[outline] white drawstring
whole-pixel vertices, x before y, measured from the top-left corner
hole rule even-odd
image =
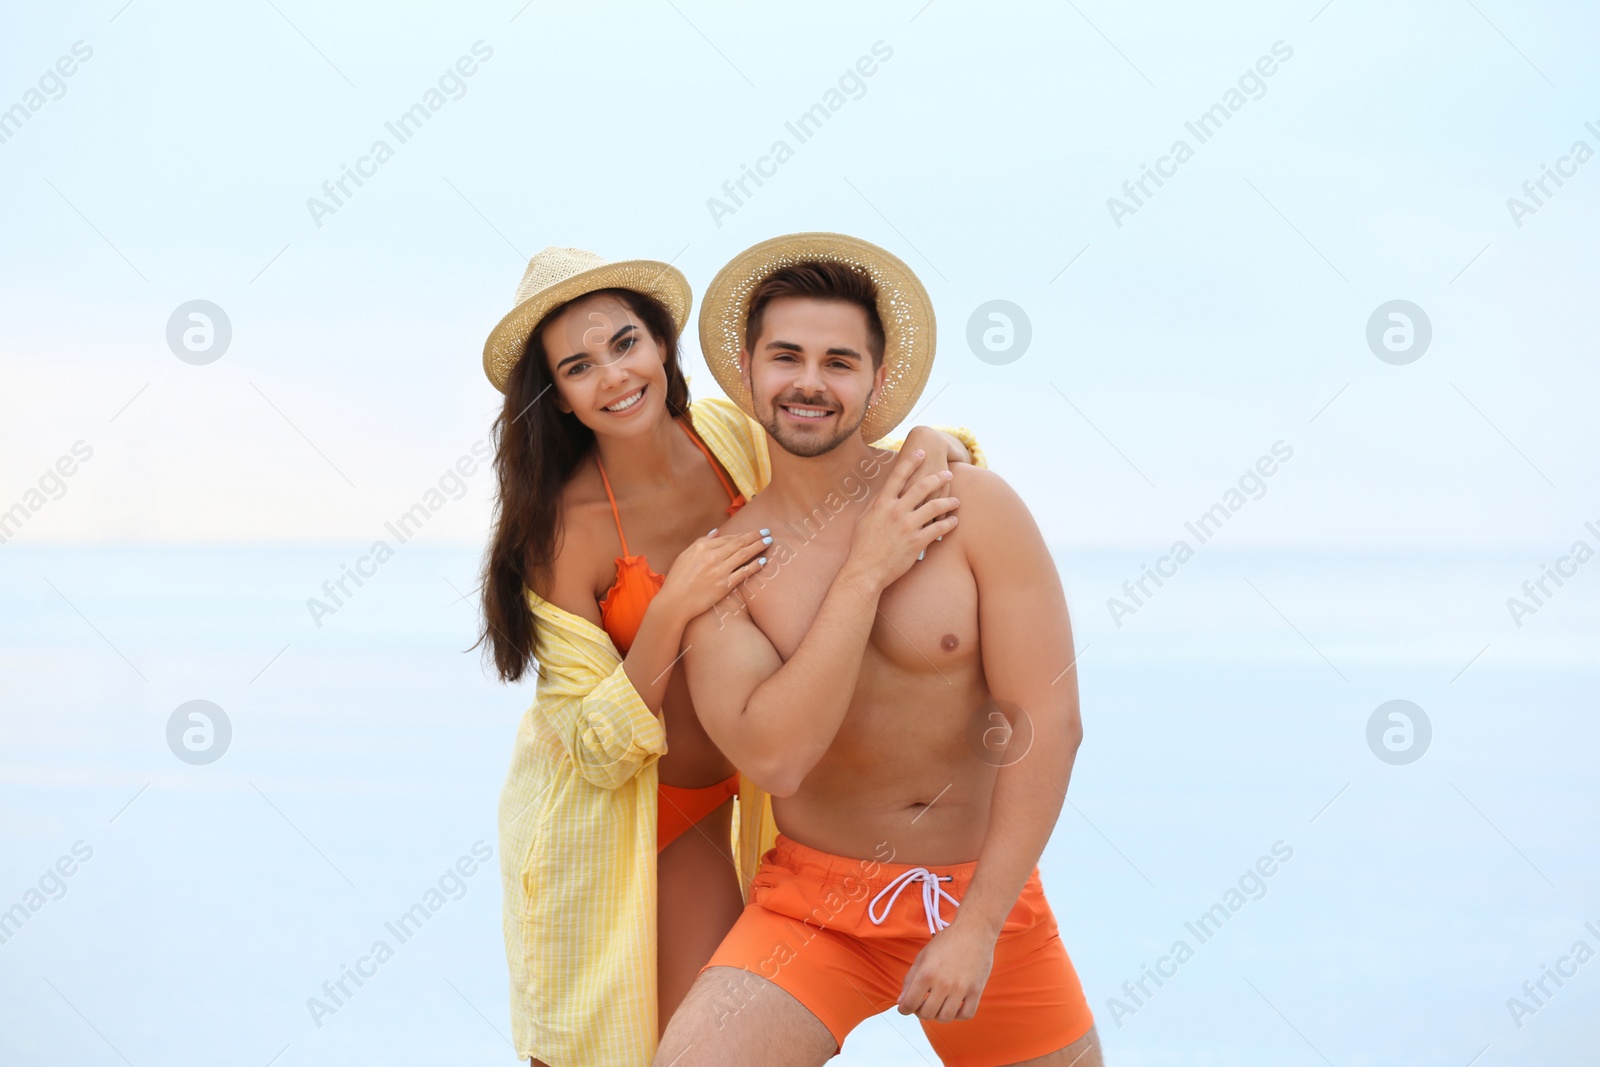
[[[921,882],[924,910],[930,934],[934,934],[950,925],[940,914],[943,900],[947,900],[954,906],[959,907],[960,902],[942,889],[938,882],[953,880],[951,876],[938,876],[926,868],[916,867],[903,872],[884,887],[869,904],[869,919],[876,925],[881,925],[886,919],[901,891],[914,882]],[[876,906],[887,893],[889,898],[883,910],[883,916],[876,915]]]

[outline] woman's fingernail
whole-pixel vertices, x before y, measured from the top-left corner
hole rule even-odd
[[[770,534],[770,529],[766,528],[762,528],[759,532],[764,535]]]
[[[767,557],[763,556],[758,558],[758,562],[761,566],[765,566],[767,562]]]
[[[924,450],[920,449],[916,449],[913,453],[913,457],[921,457],[925,455]]]
[[[943,537],[943,535],[939,535],[936,539],[938,541],[942,541]]]
[[[773,542],[773,538],[771,536],[767,536],[762,539],[764,544],[770,544]]]
[[[919,552],[919,556],[917,557],[918,561],[923,560],[925,553],[925,549],[921,552]]]
[[[717,529],[714,529],[708,533],[707,537],[715,536],[717,532]]]

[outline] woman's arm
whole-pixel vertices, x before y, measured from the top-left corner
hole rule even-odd
[[[617,789],[627,783],[667,751],[665,729],[660,717],[646,706],[621,662],[609,674],[599,678],[589,658],[562,650],[558,640],[547,643],[534,703],[580,775],[598,788]]]
[[[652,714],[660,715],[672,668],[679,654],[683,630],[691,617],[684,610],[680,599],[664,588],[650,603],[623,663],[626,674],[641,700]],[[581,536],[567,538],[553,565],[553,573],[547,601],[598,626],[603,625],[599,607],[593,596],[593,578],[598,561],[591,554],[576,546],[595,544],[593,539]],[[575,546],[573,551],[567,551],[567,545]]]
[[[662,656],[663,642],[670,640],[668,612],[650,605],[629,655],[603,675],[596,668],[592,652],[584,647],[591,635],[580,634],[560,616],[536,618],[536,653],[540,670],[534,704],[583,779],[600,788],[619,789],[666,752],[666,734],[659,714],[663,693],[650,704],[635,678],[649,679],[650,659]],[[551,605],[599,626],[602,618],[593,596],[593,581],[575,553],[561,553],[546,586],[533,591]],[[658,686],[664,691],[666,678]]]
[[[903,439],[885,439],[875,443],[874,447],[907,452],[922,448],[926,454],[923,464],[924,473],[940,469],[947,469],[950,463],[969,462],[976,466],[987,467],[986,457],[975,435],[966,427],[952,427],[919,425],[912,428]]]
[[[972,455],[964,441],[953,433],[935,427],[918,425],[909,432],[902,446],[902,450],[913,451],[921,447],[929,456],[943,456],[946,464],[972,462]]]
[[[563,647],[571,638],[554,630],[539,644],[541,675],[536,701],[578,770],[589,781],[603,788],[618,788],[667,751],[661,713],[669,680],[680,658],[679,646],[687,623],[759,567],[755,560],[764,546],[761,531],[746,534],[698,538],[676,558],[660,591],[651,600],[627,654],[609,675],[598,679],[591,660]],[[596,540],[577,535],[568,538],[554,563],[547,602],[600,626],[602,618],[593,594],[598,559],[591,552]]]

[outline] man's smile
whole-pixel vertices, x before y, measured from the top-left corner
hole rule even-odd
[[[821,421],[836,413],[835,409],[810,405],[792,404],[779,404],[778,407],[793,418],[806,421]]]

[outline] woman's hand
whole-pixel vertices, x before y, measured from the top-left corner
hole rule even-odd
[[[950,470],[952,462],[968,462],[971,458],[960,442],[931,427],[918,425],[908,433],[890,469],[906,464],[913,465],[913,478],[922,478],[928,475]]]
[[[765,561],[764,551],[773,542],[768,529],[742,534],[718,536],[716,531],[692,542],[674,561],[658,596],[665,596],[680,609],[685,623],[710,609],[740,583],[758,571]]]
[[[972,463],[972,456],[962,439],[930,426],[918,425],[908,433],[900,451],[905,453],[919,449],[923,450],[930,461],[938,467],[929,467],[922,473],[930,473],[936,469],[949,469],[950,464],[959,462]]]

